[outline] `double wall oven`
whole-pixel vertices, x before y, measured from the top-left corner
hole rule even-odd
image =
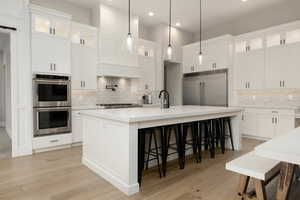
[[[66,76],[40,75],[38,74],[33,77],[33,106],[34,114],[33,112],[34,120],[34,137],[38,137],[42,136],[58,134],[69,133],[71,132],[71,81],[70,77]]]

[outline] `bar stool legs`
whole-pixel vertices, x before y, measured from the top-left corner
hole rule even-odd
[[[155,158],[157,162],[158,169],[160,178],[162,177],[161,173],[161,169],[159,156],[159,152],[158,148],[159,150],[156,134],[155,129],[150,129],[149,132],[150,132],[149,135],[149,140],[148,149],[146,153],[147,153],[146,169],[148,169],[148,167],[150,159],[150,155],[155,157]],[[154,150],[152,147],[152,137],[154,140]],[[155,151],[153,154],[153,150]]]

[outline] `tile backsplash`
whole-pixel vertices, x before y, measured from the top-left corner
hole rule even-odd
[[[284,91],[261,91],[243,92],[239,93],[238,99],[238,103],[239,105],[248,106],[264,106],[273,107],[271,106],[278,107],[300,107],[300,90],[288,90]]]
[[[102,77],[98,79],[98,80],[97,103],[101,104],[116,103],[138,103],[139,98],[139,94],[132,89],[134,87],[133,82],[131,79],[121,78],[111,78],[113,77],[107,78]],[[106,89],[106,86],[112,86],[110,85],[115,85],[118,87],[115,87],[115,92],[110,89]]]
[[[80,106],[92,105],[101,104],[124,103],[136,103],[140,104],[142,101],[142,97],[145,93],[145,92],[138,91],[138,81],[133,81],[135,80],[127,78],[105,77],[99,77],[98,80],[98,87],[97,91],[72,91],[72,103],[73,107]],[[158,92],[154,91],[150,91],[153,97],[153,104],[159,103],[158,96]],[[115,91],[111,90],[113,89],[107,89],[106,86],[110,88],[114,87]]]

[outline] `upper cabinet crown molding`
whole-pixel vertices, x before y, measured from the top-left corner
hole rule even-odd
[[[72,20],[72,15],[66,13],[53,9],[46,8],[38,5],[32,4],[30,4],[29,7],[30,11],[37,14],[41,14],[45,15],[46,14],[51,16],[55,16],[68,19],[68,20]]]

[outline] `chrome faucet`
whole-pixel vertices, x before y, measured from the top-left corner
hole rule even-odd
[[[165,90],[161,90],[163,91],[160,91],[159,95],[159,99],[161,99],[161,107],[162,109],[166,109],[170,108],[169,96],[169,92]],[[163,95],[163,99],[162,97]]]

